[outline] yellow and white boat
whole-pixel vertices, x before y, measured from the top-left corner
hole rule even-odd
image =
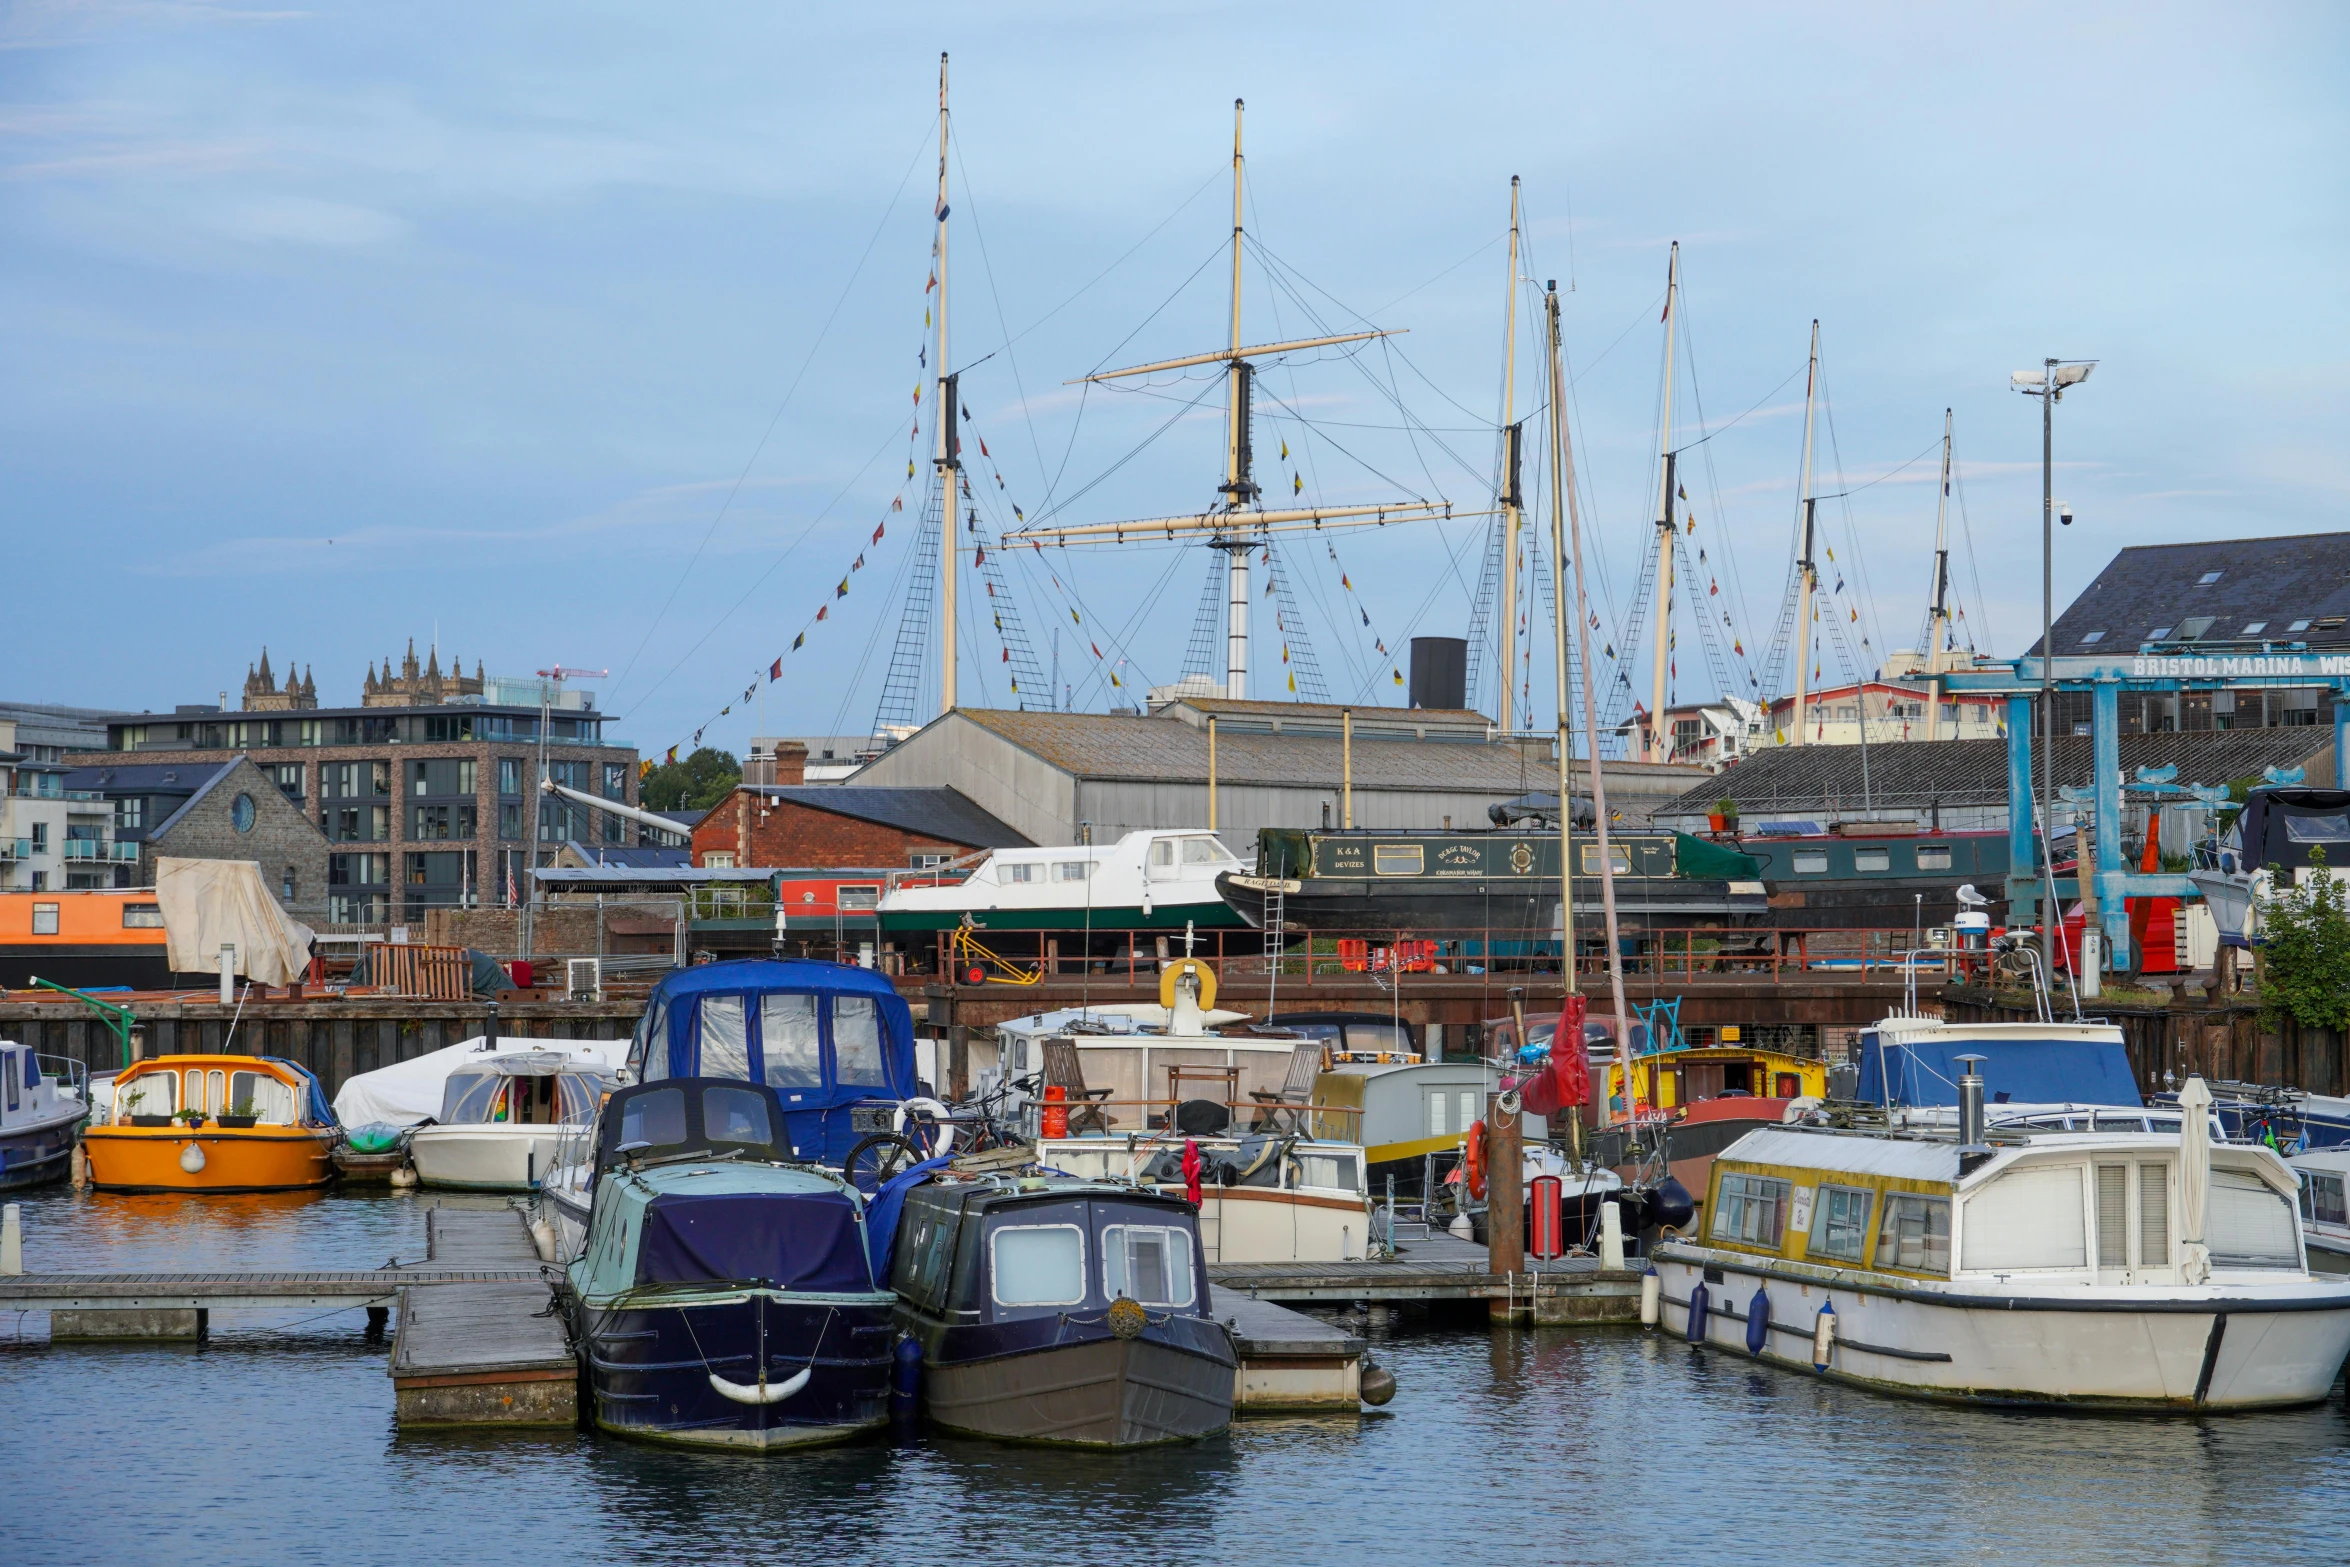
[[[107,1191],[232,1193],[295,1190],[324,1186],[335,1174],[330,1154],[340,1134],[316,1078],[300,1066],[275,1058],[226,1055],[166,1055],[135,1063],[113,1079],[110,1106],[82,1133],[93,1187]]]

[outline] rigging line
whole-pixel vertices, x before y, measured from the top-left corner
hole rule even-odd
[[[1747,410],[1719,428],[1710,430],[1706,434],[1673,449],[1676,456],[1690,451],[1711,441],[1717,436],[1730,430],[1761,409],[1793,380],[1804,373],[1805,367],[1798,367]]]
[[[1927,447],[1898,466],[1870,480],[1833,493],[1820,495],[1817,499],[1846,499],[1894,477],[1939,450],[1942,443],[1940,437],[1936,437]]]
[[[890,433],[826,505],[802,528],[800,532],[730,608],[707,625],[701,638],[657,681],[637,701],[640,706],[680,671],[720,628],[744,607],[808,537],[815,527],[822,523],[861,480],[883,453],[899,439],[894,420]]]
[[[1139,323],[1092,366],[1089,375],[1097,373],[1183,293],[1205,268],[1224,254],[1224,242],[1219,241],[1198,266]]]
[[[648,624],[638,646],[612,688],[609,699],[616,700],[655,633],[729,510],[821,349],[889,221],[929,141],[926,131],[871,236],[782,399],[685,568],[681,572],[661,608]]]
[[[1398,641],[1407,648],[1412,634],[1425,618],[1437,595],[1444,591],[1445,581],[1440,576],[1407,625]],[[1452,558],[1454,580],[1460,580],[1458,561],[1459,547],[1448,544],[1448,551]],[[1368,682],[1363,687],[1359,687],[1354,700],[1361,703],[1369,694]],[[1482,534],[1482,528],[1464,531],[1463,540]]]
[[[1704,484],[1716,529],[1715,545],[1721,550],[1725,564],[1722,574],[1731,577],[1730,594],[1736,613],[1731,629],[1734,648],[1743,648],[1742,628],[1755,628],[1735,539],[1736,530],[1727,523],[1728,511],[1722,500],[1722,489],[1712,447],[1700,453],[1704,469]],[[1681,330],[1690,369],[1689,388],[1702,426],[1706,419],[1695,351],[1695,322],[1689,309],[1686,270],[1684,266]],[[1735,652],[1750,682],[1748,691],[1734,694],[1752,699],[1759,687],[1751,654]]]
[[[902,552],[899,563],[881,602],[884,609],[900,601],[900,595],[918,552],[910,549]],[[873,618],[867,641],[854,666],[855,670],[861,673],[873,667],[872,656],[881,632],[889,617],[884,613],[877,613]],[[846,732],[841,727],[860,687],[860,682],[853,677],[842,682],[842,699],[828,734],[841,735]]]
[[[1868,613],[1863,628],[1864,636],[1873,636],[1876,652],[1881,663],[1887,646],[1878,619],[1877,600],[1869,574],[1856,520],[1849,498],[1855,489],[1847,485],[1839,494],[1848,540],[1855,557],[1855,571]],[[1831,395],[1824,375],[1821,387],[1821,402],[1828,426],[1832,455],[1839,482],[1843,482],[1844,476]]]
[[[1396,306],[1477,259],[1506,239],[1506,229],[1482,243],[1451,265],[1376,309],[1374,315],[1384,315]]]
[[[1005,354],[1013,375],[1024,421],[1031,439],[1032,451],[1038,463],[1040,477],[1044,466],[1040,440],[1017,360],[992,265],[967,168],[960,154],[959,133],[950,143],[963,183],[963,197],[968,207],[974,235],[978,242],[982,264],[999,320],[999,330],[1008,334],[998,351]]]
[[[1189,196],[1149,231],[1089,281],[1016,333],[1008,336],[1002,346],[1007,348],[1025,337],[1054,317],[1108,277],[1184,212],[1216,181],[1229,173],[1228,167],[1219,163]],[[969,182],[966,171],[965,181],[967,199]],[[959,144],[956,156],[960,165]]]
[[[1109,478],[1165,434],[1217,388],[1215,382],[1203,383],[1202,391],[1188,403],[1180,407],[1152,433],[1062,502],[1040,507],[1035,526],[1064,511]]]
[[[1391,476],[1337,441],[1324,435],[1322,439],[1371,474],[1403,493],[1411,493],[1411,487],[1404,482]],[[1314,428],[1314,424],[1289,403],[1281,399],[1278,394],[1267,391],[1267,400],[1288,414],[1292,420],[1310,430]],[[1441,487],[1435,486],[1431,477],[1431,488],[1441,497]],[[1424,499],[1417,504],[1430,504]]]
[[[1962,522],[1962,536],[1965,540],[1971,581],[1973,585],[1978,616],[1987,616],[1987,601],[1984,597],[1979,574],[1979,566],[1965,502],[1965,490],[1962,471],[1956,463],[1954,452],[1953,474]],[[1992,631],[1986,618],[1983,629],[1981,646],[1987,648],[1993,644]],[[1974,628],[1970,626],[1968,632],[1968,645],[1971,651],[1978,648]]]

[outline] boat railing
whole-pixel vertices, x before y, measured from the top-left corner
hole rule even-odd
[[[43,1076],[63,1081],[69,1094],[86,1105],[90,1104],[89,1081],[89,1069],[86,1063],[70,1057],[34,1053],[33,1060]]]
[[[1173,1127],[1176,1114],[1185,1105],[1209,1104],[1224,1109],[1230,1118],[1224,1131],[1192,1134],[1202,1136],[1234,1136],[1265,1132],[1277,1135],[1294,1134],[1325,1142],[1358,1142],[1364,1108],[1249,1096],[1224,1098],[1202,1095],[1173,1100],[1163,1097],[1143,1099],[1071,1099],[1065,1103],[1031,1099],[1022,1109],[1030,1136],[1042,1135],[1043,1116],[1048,1110],[1067,1109],[1071,1137],[1103,1136],[1121,1140],[1128,1136],[1161,1139],[1178,1149],[1186,1133]]]

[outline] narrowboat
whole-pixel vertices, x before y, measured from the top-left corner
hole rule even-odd
[[[917,1092],[910,1009],[888,980],[868,969],[808,960],[735,960],[675,970],[655,985],[628,1049],[626,1075],[639,1084],[692,1075],[766,1084],[775,1089],[783,1109],[784,1145],[796,1159],[838,1168],[862,1138],[891,1130],[894,1107]],[[553,1234],[557,1256],[569,1258],[584,1241],[595,1186],[590,1138],[571,1137],[554,1153],[555,1168],[541,1175],[535,1214]]]
[[[439,1114],[430,1123],[416,1127],[406,1139],[408,1156],[421,1185],[465,1190],[522,1192],[535,1190],[541,1176],[554,1167],[561,1144],[590,1130],[602,1099],[620,1084],[617,1077],[586,1068],[566,1052],[530,1050],[475,1058],[446,1077]]]
[[[920,1405],[931,1424],[950,1431],[999,1439],[1116,1449],[1200,1439],[1227,1428],[1234,1405],[1238,1362],[1227,1332],[1211,1315],[1206,1256],[1192,1210],[1183,1200],[1117,1182],[1029,1176],[918,1186],[906,1194],[898,1224],[893,1272],[900,1326],[920,1352]]]
[[[884,936],[952,931],[966,925],[990,935],[1021,932],[1073,933],[1239,926],[1243,921],[1218,892],[1218,877],[1243,865],[1212,831],[1137,830],[1107,844],[994,850],[959,882],[920,873],[896,873],[879,903],[879,926]]]
[[[2286,1407],[2324,1400],[2350,1352],[2350,1281],[2313,1277],[2306,1261],[2294,1173],[2272,1149],[2212,1143],[2204,1085],[2191,1082],[2180,1132],[2041,1132],[1988,1126],[1976,1077],[1949,1136],[1885,1135],[1795,1126],[1752,1131],[1716,1160],[1700,1234],[1655,1247],[1656,1298],[1643,1317],[1692,1343],[1892,1393],[2002,1405],[2215,1411]]]
[[[295,1190],[324,1186],[336,1174],[331,1153],[341,1134],[318,1080],[303,1066],[278,1058],[238,1055],[164,1055],[135,1063],[115,1076],[105,1117],[82,1132],[92,1186],[105,1191],[230,1193]]]
[[[61,1179],[69,1173],[75,1136],[89,1112],[85,1068],[70,1059],[43,1062],[30,1047],[11,1041],[0,1041],[0,1190],[11,1190]]]
[[[1239,917],[1260,929],[1267,921],[1268,897],[1279,895],[1284,926],[1306,931],[1407,932],[1493,944],[1556,943],[1560,938],[1560,839],[1553,833],[1265,829],[1260,830],[1255,868],[1229,870],[1216,877],[1217,888]],[[1610,833],[1618,918],[1626,931],[1741,925],[1760,921],[1768,909],[1760,864],[1751,856],[1681,832]],[[1596,838],[1575,835],[1574,913],[1578,920],[1601,914],[1600,859]]]
[[[1325,1140],[1296,1132],[1252,1132],[1236,1135],[1191,1135],[1180,1131],[1039,1139],[1037,1162],[1050,1173],[1140,1187],[1181,1198],[1189,1187],[1184,1165],[1188,1149],[1199,1160],[1198,1234],[1212,1263],[1359,1261],[1369,1253],[1371,1205],[1362,1146],[1352,1141]]]
[[[1738,849],[1757,864],[1757,876],[1769,887],[1769,924],[1778,927],[1836,929],[1906,925],[1915,917],[1928,926],[1948,926],[1962,910],[1957,888],[1968,883],[1992,892],[1997,904],[2010,866],[2009,843],[2005,832],[1920,830],[1887,824],[1854,823],[1844,832],[1821,832],[1808,822],[1800,832],[1762,832],[1739,836]],[[2060,894],[2071,896],[2068,877],[2059,887]]]
[[[596,1179],[586,1248],[566,1269],[595,1424],[614,1434],[697,1447],[766,1453],[846,1440],[887,1422],[895,1295],[877,1281],[863,1197],[843,1179],[799,1159],[787,1138],[785,1105],[774,1087],[740,1080],[681,1076],[618,1090],[606,1104],[593,1152]]]
[[[0,987],[26,988],[34,977],[69,987],[169,988],[174,983],[161,907],[153,887],[138,889],[79,889],[39,891],[0,891]]]

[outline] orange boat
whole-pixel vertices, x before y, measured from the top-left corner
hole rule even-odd
[[[324,1185],[335,1173],[330,1154],[341,1134],[316,1080],[307,1070],[281,1059],[235,1055],[165,1055],[136,1063],[114,1077],[111,1106],[82,1133],[93,1186],[103,1191],[228,1193],[306,1189]]]

